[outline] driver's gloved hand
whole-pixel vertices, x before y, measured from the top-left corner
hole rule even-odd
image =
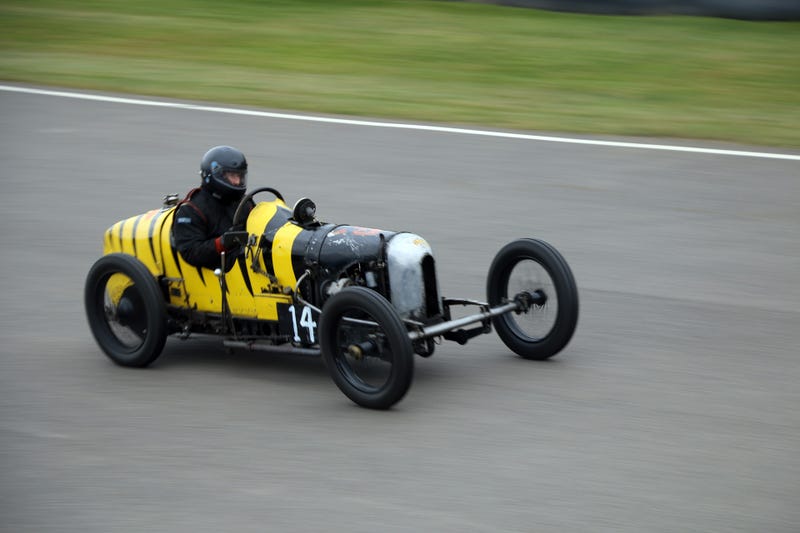
[[[228,252],[235,249],[245,246],[247,243],[249,235],[247,231],[228,231],[214,241],[218,252],[224,251]]]

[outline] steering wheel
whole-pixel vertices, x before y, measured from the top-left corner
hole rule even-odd
[[[273,188],[269,187],[261,187],[263,188],[258,188],[250,192],[243,196],[234,214],[232,225],[233,228],[239,228],[239,226],[243,227],[243,220],[245,211],[245,207],[252,199],[257,194],[263,192],[268,192],[274,195],[279,200],[284,201],[284,199],[280,192]]]

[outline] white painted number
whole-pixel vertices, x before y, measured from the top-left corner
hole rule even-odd
[[[297,324],[296,311],[294,306],[290,306],[289,311],[292,316],[292,324],[294,335],[294,342],[299,342],[302,340],[299,336],[298,328]]]
[[[310,308],[304,306],[301,314],[301,318],[300,325],[307,328],[309,340],[311,344],[315,343],[314,331],[317,325],[313,320],[312,312]]]
[[[312,312],[309,307],[303,306],[299,322],[299,326],[307,329],[309,342],[314,345],[315,339],[314,331],[318,325],[314,322]],[[299,333],[296,308],[290,305],[289,310],[292,316],[292,324],[295,342],[299,342],[302,340]]]

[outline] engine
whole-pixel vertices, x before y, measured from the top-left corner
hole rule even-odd
[[[300,279],[307,270],[310,274],[309,281],[300,287],[304,295],[321,306],[325,300],[345,287],[354,285],[365,286],[381,293],[393,304],[401,317],[426,323],[442,313],[436,276],[434,259],[429,244],[419,235],[403,232],[395,232],[345,225],[329,225],[321,224],[316,227],[308,227],[294,236],[291,248],[293,268],[296,278]]]

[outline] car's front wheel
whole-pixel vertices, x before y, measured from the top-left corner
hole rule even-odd
[[[406,328],[396,311],[388,301],[377,292],[363,287],[353,287],[345,289],[331,297],[323,308],[320,321],[320,342],[323,358],[334,382],[347,397],[360,406],[376,409],[387,409],[401,400],[410,387],[413,375],[413,348]]]
[[[131,367],[143,367],[149,365],[160,355],[167,337],[167,326],[165,302],[157,283],[147,267],[133,256],[122,254],[109,254],[99,259],[90,270],[86,280],[84,295],[86,313],[90,328],[99,346],[111,360],[120,365]]]
[[[493,307],[509,302],[521,293],[534,296],[537,302],[521,313],[510,312],[493,318],[493,323],[500,337],[508,347],[523,358],[541,360],[549,358],[561,351],[571,339],[577,325],[579,304],[577,287],[572,273],[566,261],[556,249],[544,241],[532,239],[519,239],[508,244],[499,251],[490,268],[487,281],[487,297],[489,304]]]

